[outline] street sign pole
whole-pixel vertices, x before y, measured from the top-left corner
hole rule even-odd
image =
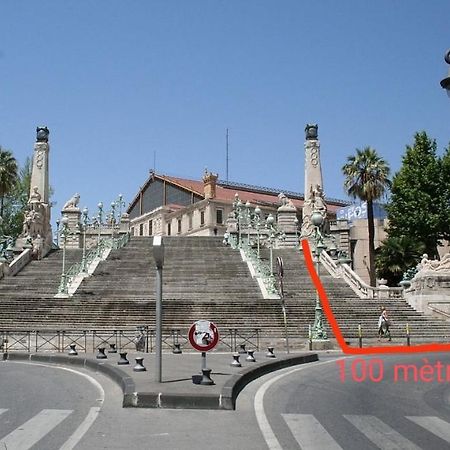
[[[153,239],[153,253],[156,265],[156,315],[155,319],[156,331],[156,336],[155,349],[156,353],[155,358],[156,367],[155,374],[155,382],[162,383],[162,317],[163,313],[162,306],[162,273],[164,261],[164,246],[161,236],[155,236]]]
[[[193,348],[201,352],[201,367],[202,377],[201,381],[194,381],[195,379],[193,375],[193,382],[197,384],[208,385],[213,385],[214,383],[210,377],[211,369],[207,369],[206,361],[207,351],[212,350],[217,344],[219,340],[219,333],[215,324],[206,320],[200,320],[192,324],[188,332],[188,339]]]
[[[202,370],[207,368],[206,359],[206,352],[202,352],[201,357],[202,357],[202,361],[201,368]]]

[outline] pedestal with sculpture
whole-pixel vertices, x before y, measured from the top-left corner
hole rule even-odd
[[[30,248],[34,259],[41,259],[49,252],[52,247],[52,231],[50,223],[51,217],[51,205],[49,199],[49,153],[50,147],[48,141],[49,135],[49,131],[47,127],[37,127],[36,132],[36,141],[34,147],[29,200],[27,206],[24,216],[23,229],[15,244],[16,249],[20,250]]]

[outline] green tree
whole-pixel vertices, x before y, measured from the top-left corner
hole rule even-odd
[[[440,195],[441,199],[441,203],[440,214],[441,218],[440,222],[440,229],[442,233],[442,237],[448,241],[450,241],[450,143],[446,150],[445,148],[444,154],[441,160],[441,179],[440,183],[441,193]]]
[[[442,163],[436,154],[436,142],[428,137],[425,132],[416,133],[413,146],[407,146],[400,170],[394,176],[392,185],[390,202],[387,206],[389,223],[388,234],[391,237],[409,236],[417,242],[422,242],[425,246],[425,250],[428,255],[437,256],[437,245],[444,234],[442,230],[442,193],[443,189],[442,170]]]
[[[369,247],[369,267],[370,285],[376,286],[375,255],[374,236],[375,238],[373,207],[373,202],[381,198],[390,187],[390,181],[389,179],[390,169],[385,160],[378,155],[376,151],[370,147],[366,147],[362,150],[356,148],[356,155],[348,156],[346,164],[342,167],[342,171],[345,177],[344,186],[349,196],[362,200],[367,202],[368,229]]]
[[[382,242],[382,245],[376,249],[375,264],[378,277],[386,279],[389,286],[397,286],[402,279],[405,272],[409,269],[416,266],[425,250],[425,245],[408,236],[401,236],[399,237],[391,236]]]
[[[27,207],[30,192],[31,172],[31,162],[30,158],[27,158],[23,167],[20,168],[17,180],[12,190],[4,199],[4,216],[1,228],[1,234],[7,235],[16,238],[21,233],[24,219],[24,214]]]
[[[17,182],[18,176],[18,167],[17,162],[10,150],[2,149],[0,146],[0,216],[3,220],[4,216],[4,204],[5,196],[12,192]]]

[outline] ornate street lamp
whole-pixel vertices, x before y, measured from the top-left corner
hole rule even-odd
[[[114,239],[114,233],[116,218],[115,216],[116,204],[115,202],[111,202],[110,222],[111,224],[111,248],[113,247]]]
[[[296,239],[297,244],[299,240],[299,221],[297,217],[295,217],[294,222],[296,238]]]
[[[447,92],[447,94],[450,98],[450,68],[448,74],[448,75],[446,78],[442,79],[440,83],[441,87],[445,89]],[[450,48],[446,53],[444,57],[445,62],[450,65]]]
[[[82,254],[81,271],[83,273],[87,273],[86,254],[86,232],[89,221],[88,213],[88,209],[89,208],[85,207],[82,212],[83,242],[83,250]]]
[[[247,235],[247,247],[250,247],[250,237],[251,219],[251,209],[250,211],[251,205],[249,201],[247,201],[245,205],[246,211],[246,215]]]
[[[258,261],[260,258],[260,235],[261,215],[261,209],[257,206],[254,211],[254,222],[256,230],[257,236],[257,255]]]
[[[115,203],[116,203],[118,210],[118,221],[119,223],[122,217],[122,208],[126,205],[124,201],[123,200],[123,195],[121,194],[119,194],[118,198]]]
[[[58,248],[59,246],[59,235],[60,223],[60,219],[57,219],[56,222],[57,229],[56,230],[56,244]]]
[[[238,223],[238,248],[242,248],[242,218],[243,204],[239,198],[240,197],[235,197],[237,198],[236,207],[236,211]]]
[[[270,213],[267,218],[266,221],[266,225],[269,231],[268,242],[270,253],[270,273],[272,276],[273,272],[273,247],[275,240],[275,235],[274,224],[275,220],[272,214]]]
[[[99,202],[97,206],[98,206],[97,224],[98,228],[97,245],[97,256],[100,257],[101,255],[100,243],[101,239],[101,229],[103,218],[103,203]]]
[[[314,241],[314,257],[316,265],[316,272],[320,278],[320,256],[322,251],[326,249],[320,229],[322,226],[325,218],[317,211],[311,215],[311,222],[315,228],[315,232],[313,237]],[[316,290],[315,320],[312,331],[312,340],[327,340],[327,334],[323,326],[323,313],[318,292]]]
[[[69,235],[68,218],[64,216],[61,220],[61,227],[60,238],[62,241],[63,246],[62,269],[60,284],[58,291],[58,294],[68,296],[68,292],[67,281],[65,270],[66,250],[66,243],[68,235]]]

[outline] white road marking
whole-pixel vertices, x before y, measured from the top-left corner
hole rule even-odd
[[[343,415],[350,422],[374,444],[379,448],[383,450],[420,450],[420,448],[396,431],[375,416],[371,415]]]
[[[310,414],[282,414],[282,415],[293,435],[302,449],[305,450],[321,450],[325,449],[330,450],[343,450],[314,416]]]
[[[278,381],[282,378],[291,374],[310,367],[315,367],[333,362],[340,358],[330,360],[313,364],[305,364],[300,367],[298,367],[274,377],[265,382],[258,390],[255,396],[254,403],[254,407],[255,413],[259,427],[269,449],[272,450],[283,450],[270,425],[266,415],[265,416],[263,401],[265,392],[270,388],[270,386]]]
[[[9,450],[25,450],[29,449],[60,423],[69,415],[72,413],[72,410],[59,410],[45,409],[7,435],[0,441],[0,445]]]
[[[0,409],[0,415],[5,412],[9,410],[7,409]]]
[[[442,439],[450,443],[450,423],[447,422],[437,417],[429,416],[420,417],[418,416],[406,416],[406,418],[412,421],[423,428]]]
[[[83,421],[62,447],[65,450],[69,450],[75,447],[83,437],[93,423],[96,419],[101,408],[99,407],[92,407]],[[105,393],[103,388],[97,380],[91,376],[73,369],[50,364],[32,363],[27,363],[30,364],[63,370],[79,375],[85,378],[98,389],[100,396],[95,400],[103,404],[105,396]],[[28,364],[23,362],[12,362],[16,364]]]
[[[59,450],[72,450],[80,441],[84,435],[88,430],[97,418],[101,407],[91,407],[88,414],[72,435],[70,437],[63,445]]]

